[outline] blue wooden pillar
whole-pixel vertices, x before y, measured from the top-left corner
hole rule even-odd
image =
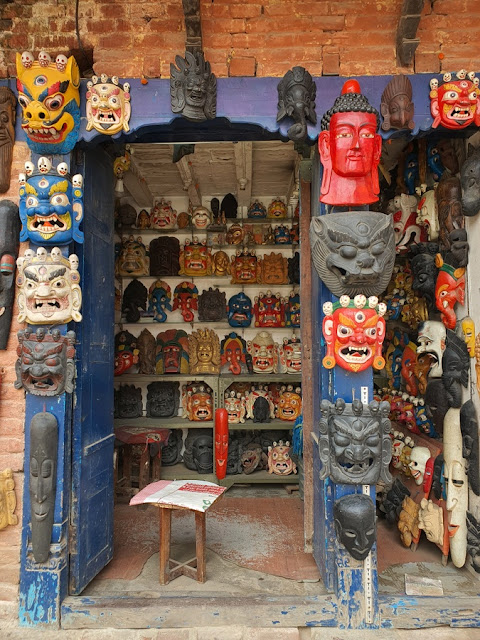
[[[320,403],[323,398],[333,402],[338,398],[343,398],[347,403],[359,398],[368,403],[373,399],[373,376],[372,369],[357,373],[349,372],[337,366],[327,371],[321,364],[326,350],[322,334],[323,304],[328,301],[338,301],[313,272],[312,277],[315,315],[314,332],[315,353],[318,373],[315,378],[316,388],[314,418],[314,519],[315,525],[314,548],[314,556],[320,569],[324,583],[327,589],[335,594],[337,601],[337,623],[340,628],[379,628],[378,592],[376,543],[364,561],[355,560],[337,539],[334,524],[333,508],[335,501],[345,495],[356,493],[368,494],[375,505],[375,486],[335,484],[329,477],[323,481],[319,478],[321,463],[319,459],[317,438],[320,415]],[[321,182],[321,166],[317,152],[314,160],[312,191],[312,215],[326,215],[325,207],[319,203],[319,189]]]

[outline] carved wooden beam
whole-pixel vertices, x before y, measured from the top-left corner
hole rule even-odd
[[[191,165],[186,157],[184,156],[177,162],[175,164],[180,174],[184,186],[184,190],[188,193],[189,199],[194,207],[200,206],[202,203],[202,199],[200,189],[195,175]]]
[[[250,205],[252,189],[252,166],[253,144],[252,142],[238,142],[234,144],[235,164],[237,183],[237,193],[238,205],[241,207],[247,207]]]
[[[407,66],[411,64],[416,49],[420,41],[416,36],[424,3],[424,0],[404,0],[401,15],[397,29],[397,37],[396,41],[397,47],[397,62],[403,66]]]
[[[185,47],[186,51],[193,53],[197,51],[202,51],[202,34],[201,27],[200,4],[200,0],[182,0],[185,19],[186,37],[186,43]]]
[[[153,205],[153,196],[144,177],[142,176],[142,172],[137,163],[133,154],[130,151],[130,167],[123,177],[124,186],[140,207],[150,209]]]

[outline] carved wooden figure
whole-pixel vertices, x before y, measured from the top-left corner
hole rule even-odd
[[[15,141],[16,98],[13,92],[7,87],[0,87],[0,193],[5,193],[10,188],[11,169],[13,153],[13,149]]]
[[[144,328],[140,334],[137,341],[137,345],[139,353],[138,358],[138,374],[151,375],[155,374],[156,368],[156,342],[155,338],[148,329]]]
[[[471,124],[480,125],[479,95],[478,80],[473,72],[467,73],[463,69],[455,75],[446,72],[441,83],[434,77],[430,82],[430,108],[433,119],[432,128],[443,127],[454,130],[463,129]]]
[[[178,238],[167,236],[152,239],[149,246],[150,275],[163,277],[166,276],[175,276],[179,274],[180,270],[180,243]]]
[[[258,281],[264,284],[279,285],[288,283],[288,266],[287,259],[282,254],[272,252],[269,254],[265,254],[262,259],[259,260],[259,279]]]
[[[16,525],[18,522],[18,517],[14,512],[16,508],[15,484],[12,469],[8,468],[0,472],[0,531],[10,525]]]
[[[116,275],[123,277],[128,276],[148,276],[150,272],[150,263],[147,254],[147,249],[139,235],[136,239],[131,235],[122,242],[118,256],[116,259],[115,268]]]
[[[122,131],[129,132],[130,128],[128,124],[131,116],[130,91],[130,86],[128,82],[121,85],[117,76],[110,77],[103,73],[100,77],[94,76],[87,82],[86,105],[86,113],[87,121],[86,130],[89,131],[93,128],[100,133],[107,135],[114,135]]]
[[[220,370],[220,342],[218,336],[214,330],[206,328],[194,331],[188,338],[189,342],[190,374],[201,374],[201,373],[213,375],[219,374]]]
[[[368,556],[376,539],[375,506],[370,497],[363,494],[350,494],[343,496],[335,501],[333,511],[335,527],[337,539],[343,545],[353,558],[362,561]]]
[[[386,86],[382,94],[380,110],[383,117],[382,130],[387,132],[391,129],[408,129],[413,130],[415,125],[413,120],[414,116],[414,104],[412,98],[412,86],[409,78],[404,75],[395,75]]]
[[[436,307],[440,311],[444,325],[449,329],[454,329],[456,325],[456,316],[454,308],[457,302],[464,306],[465,300],[465,267],[457,268],[445,263],[440,254],[437,254],[436,263],[439,268],[439,272],[437,277],[435,291]]]
[[[202,122],[206,120],[215,118],[216,114],[217,84],[215,75],[211,71],[210,63],[205,60],[203,51],[196,51],[192,53],[186,50],[184,58],[177,55],[175,59],[175,64],[171,63],[170,68],[171,77],[170,82],[171,108],[173,113],[178,113],[187,119],[196,122]]]
[[[469,145],[469,155],[467,159],[463,164],[460,171],[461,193],[461,197],[462,211],[463,215],[469,217],[477,215],[480,210],[480,149],[475,149]]]
[[[173,418],[177,416],[180,403],[179,382],[166,382],[156,381],[151,383],[147,387],[147,392],[146,413],[147,417],[154,418]]]
[[[150,212],[150,227],[156,229],[173,229],[176,227],[177,213],[173,208],[170,201],[167,201],[162,198],[155,203]]]

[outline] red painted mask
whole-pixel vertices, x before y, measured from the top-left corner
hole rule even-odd
[[[194,237],[193,243],[186,239],[183,250],[180,253],[180,274],[190,276],[206,276],[212,274],[212,265],[211,248],[206,246],[205,242],[201,243]]]
[[[433,480],[434,465],[435,459],[432,457],[427,460],[423,480],[423,490],[426,496],[428,496],[430,492]]]
[[[247,372],[246,357],[246,344],[244,340],[232,331],[221,343],[221,372],[229,372],[235,375]]]
[[[273,445],[268,447],[268,472],[278,475],[288,475],[292,473],[297,473],[296,465],[290,457],[290,447],[289,442],[278,441],[280,442],[274,442]]]
[[[245,248],[242,253],[239,249],[236,256],[232,256],[232,261],[231,268],[232,278],[231,283],[236,284],[257,283],[258,277],[258,259],[254,252],[250,252]]]
[[[218,408],[215,413],[215,456],[216,474],[218,479],[224,479],[227,470],[228,450],[229,439],[227,410],[224,408]]]
[[[253,308],[255,317],[255,326],[260,327],[280,327],[285,326],[285,306],[280,294],[274,295],[268,290],[266,294],[260,293],[258,297],[255,298],[255,303]]]
[[[323,322],[323,334],[326,344],[326,355],[323,360],[323,366],[328,369],[333,368],[336,364],[344,369],[355,372],[363,371],[372,365],[375,369],[382,369],[385,365],[385,361],[382,355],[382,345],[385,335],[385,321],[382,317],[386,310],[386,305],[378,302],[377,297],[369,297],[368,304],[365,296],[360,295],[355,297],[353,302],[348,296],[341,296],[339,302],[333,303],[324,303],[323,310],[325,316]]]
[[[402,356],[401,375],[406,384],[406,389],[409,394],[416,396],[418,393],[418,386],[415,374],[416,360],[416,346],[413,342],[409,342],[409,344],[404,348]]]
[[[465,267],[455,269],[451,266],[444,263],[439,253],[437,254],[436,263],[439,268],[439,272],[437,278],[435,292],[436,306],[442,316],[442,321],[445,326],[450,329],[455,329],[456,323],[456,317],[454,307],[457,301],[462,305],[465,303]]]
[[[185,322],[193,322],[194,318],[194,310],[198,310],[198,290],[194,283],[185,281],[177,285],[174,292],[174,298],[173,311],[180,309],[183,318]]]
[[[206,385],[197,386],[197,385],[190,384],[186,386],[185,391],[184,410],[189,420],[194,421],[209,421],[213,419],[213,401],[212,390]]]
[[[473,123],[480,127],[480,118],[479,107],[480,95],[478,87],[478,80],[473,72],[467,73],[463,70],[456,74],[456,79],[452,79],[452,73],[443,74],[443,84],[439,85],[438,80],[434,79],[430,81],[430,108],[434,121],[431,128],[436,128],[440,125],[449,129],[463,129]]]

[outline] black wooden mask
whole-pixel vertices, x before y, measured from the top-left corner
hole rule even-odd
[[[367,296],[378,296],[386,289],[392,274],[395,258],[395,240],[392,215],[369,211],[350,211],[346,212],[338,212],[311,219],[310,234],[314,266],[320,278],[335,296],[348,295],[352,297],[359,294]]]
[[[319,455],[323,466],[319,476],[324,480],[328,475],[334,482],[348,484],[374,484],[381,478],[386,484],[392,480],[388,469],[392,454],[391,439],[389,435],[391,424],[388,418],[390,407],[388,402],[372,402],[367,406],[358,401],[346,404],[343,399],[337,399],[335,405],[324,399],[321,404],[322,417],[320,421]]]
[[[122,307],[122,311],[125,315],[126,321],[130,323],[138,322],[141,314],[140,310],[145,311],[147,306],[147,299],[148,291],[144,284],[135,278],[126,287],[123,294]]]
[[[30,425],[30,448],[29,485],[31,516],[32,547],[34,559],[38,563],[42,563],[47,561],[50,551],[55,504],[58,434],[58,425],[55,416],[49,413],[38,413],[33,416]]]
[[[425,403],[427,416],[433,421],[436,433],[441,436],[443,433],[443,426],[445,414],[449,408],[446,390],[443,382],[441,378],[433,378],[428,381],[425,396]]]
[[[299,252],[295,252],[294,256],[292,258],[288,258],[288,276],[290,284],[300,284],[300,256]]]
[[[467,346],[463,339],[459,337],[452,331],[447,329],[446,346],[442,359],[442,379],[449,407],[461,408],[462,402],[462,385],[466,388],[468,384],[468,376],[470,365],[470,358]]]
[[[180,254],[180,243],[178,238],[167,236],[155,238],[151,241],[149,246],[150,266],[150,275],[155,276],[174,276],[178,275],[180,268],[179,260]]]
[[[315,108],[316,86],[310,73],[303,67],[297,66],[287,72],[277,86],[278,92],[278,104],[277,123],[286,117],[291,117],[295,123],[288,130],[287,134],[290,139],[294,141],[298,141],[305,140],[307,136],[307,120],[316,125],[317,119]]]
[[[218,288],[213,289],[211,286],[208,290],[204,290],[198,299],[198,317],[200,322],[213,322],[225,320],[227,315],[226,310],[226,296],[225,292],[221,292]]]
[[[114,391],[114,416],[117,418],[126,418],[124,419],[142,417],[143,413],[142,392],[141,388],[138,388],[133,385],[120,385],[120,387]]]
[[[12,315],[15,290],[15,275],[16,261],[18,254],[19,235],[21,225],[19,215],[19,211],[17,205],[9,200],[2,200],[0,203],[0,350],[6,349],[8,339],[9,335]]]
[[[182,460],[181,451],[183,443],[182,430],[171,430],[167,444],[163,447],[161,457],[161,462],[163,466],[171,466],[176,464]]]
[[[449,265],[455,268],[466,267],[468,263],[469,249],[469,244],[467,238],[467,231],[464,229],[455,229],[450,232],[449,237],[450,248],[445,254],[444,262]]]
[[[342,543],[353,558],[362,561],[367,557],[375,541],[376,536],[375,507],[371,498],[363,494],[351,494],[342,497],[335,501],[333,510],[337,539]]]
[[[17,350],[18,359],[15,366],[17,378],[13,386],[18,389],[23,388],[29,393],[40,396],[56,396],[65,392],[72,393],[74,387],[75,365],[75,332],[71,331],[62,336],[59,329],[54,329],[48,333],[44,327],[39,327],[34,334],[30,329],[20,330],[17,335],[19,343]]]
[[[205,60],[203,51],[185,51],[185,59],[177,55],[175,59],[175,64],[170,63],[170,82],[171,108],[173,113],[178,113],[190,121],[199,122],[215,118],[216,112],[217,84],[215,75],[211,71],[210,63]]]
[[[470,487],[476,495],[480,495],[480,479],[479,456],[479,444],[478,421],[475,407],[471,399],[462,405],[460,412],[460,421],[462,436],[462,455],[467,462],[467,473]]]
[[[149,384],[147,388],[147,401],[146,408],[147,416],[153,418],[169,418],[177,416],[180,401],[179,392],[179,382],[165,382],[157,381]]]
[[[438,272],[438,268],[435,263],[435,253],[438,253],[438,243],[432,243],[432,251],[430,251],[426,243],[424,243],[425,251],[417,253],[411,260],[411,267],[413,279],[412,288],[425,298],[428,308],[431,310],[435,309],[435,288]],[[433,254],[433,248],[437,249]]]
[[[463,215],[468,217],[477,215],[480,210],[480,149],[473,150],[473,148],[469,146],[469,156],[462,166],[460,172],[461,189],[462,195],[461,202]]]

